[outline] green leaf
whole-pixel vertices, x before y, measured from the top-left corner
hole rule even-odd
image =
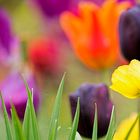
[[[37,120],[35,111],[33,103],[33,99],[32,101],[33,97],[33,92],[32,94],[28,86],[28,85],[25,80],[24,81],[28,95],[28,103],[29,107],[27,109],[27,113],[26,111],[27,115],[27,119],[26,117],[24,120],[26,119],[26,122],[23,122],[26,123],[27,126],[25,126],[25,123],[24,126],[25,127],[28,127],[29,123],[30,120],[31,128],[30,126],[30,131],[34,133],[32,133],[33,135],[32,136],[32,140],[40,140],[39,130]],[[27,131],[26,133],[25,131],[26,131],[24,127],[24,130],[26,136],[29,136]],[[31,114],[31,118],[30,116]]]
[[[138,115],[131,127],[128,132],[124,140],[128,140],[130,135],[136,124],[139,119],[140,116]]]
[[[114,107],[113,105],[111,116],[110,122],[108,130],[106,137],[106,140],[112,140],[114,135],[115,129],[115,114]]]
[[[75,140],[76,136],[76,134],[78,126],[79,118],[80,112],[80,108],[79,97],[78,99],[77,106],[75,115],[72,127],[69,138],[69,140]]]
[[[25,140],[25,139],[24,135],[22,131],[22,127],[20,121],[18,117],[15,109],[13,105],[12,106],[12,120],[13,126],[14,136],[14,140]]]
[[[30,129],[31,131],[31,113],[30,112],[29,99],[26,106],[26,108],[24,117],[22,129],[24,134],[26,138],[26,140],[28,140],[32,137],[30,137],[31,133]]]
[[[97,113],[97,106],[95,102],[95,110],[94,123],[92,136],[92,140],[97,140],[97,132],[98,126]]]
[[[7,140],[12,140],[11,126],[10,123],[8,116],[8,115],[4,101],[1,94],[0,95],[2,103],[3,113],[4,111],[4,116],[5,124],[6,128]]]
[[[54,106],[53,111],[51,118],[49,131],[48,140],[56,140],[57,131],[58,123],[58,119],[60,111],[60,107],[62,95],[64,84],[64,82],[65,74],[64,74],[58,89],[57,96],[56,97]]]

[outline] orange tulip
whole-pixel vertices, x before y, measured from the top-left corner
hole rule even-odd
[[[107,0],[107,1],[103,3],[103,5],[99,7],[95,4],[90,2],[83,2],[79,3],[78,10],[78,14],[75,14],[71,12],[65,12],[61,15],[60,19],[60,23],[64,31],[68,37],[76,54],[81,61],[87,66],[90,68],[95,69],[103,69],[109,67],[113,65],[117,59],[119,54],[119,43],[117,30],[119,17],[122,11],[130,7],[130,3],[126,2],[123,2],[119,3],[115,1],[111,0]]]

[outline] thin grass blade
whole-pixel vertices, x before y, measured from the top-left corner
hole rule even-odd
[[[1,94],[0,93],[1,102],[2,100],[2,105],[4,116],[5,124],[6,128],[6,132],[7,136],[6,140],[12,140],[13,138],[12,137],[11,126],[8,115],[4,101]]]
[[[24,135],[22,131],[22,127],[20,121],[18,117],[15,109],[13,105],[12,106],[12,120],[13,126],[14,136],[14,140],[25,140],[25,139]]]
[[[77,106],[75,115],[72,127],[69,138],[69,140],[75,140],[76,138],[76,134],[78,126],[79,118],[80,112],[80,108],[79,97],[78,99]]]
[[[95,104],[95,110],[94,123],[93,127],[92,140],[97,140],[97,132],[98,126],[97,113],[97,104]]]
[[[25,136],[27,140],[31,139],[30,138],[31,130],[30,132],[31,128],[31,122],[30,124],[31,120],[31,113],[30,112],[29,99],[26,106],[26,108],[24,117],[22,129]]]
[[[48,140],[56,140],[57,131],[58,123],[58,119],[60,112],[60,107],[61,103],[62,95],[64,84],[64,82],[65,74],[64,74],[58,89],[57,96],[56,97],[54,106],[53,111],[51,118],[49,131],[48,135],[49,133],[48,138]]]
[[[33,97],[33,93],[31,93],[31,91],[28,86],[27,82],[24,80],[24,81],[28,95],[28,102],[29,108],[28,106],[29,110],[29,111],[27,115],[28,115],[27,119],[30,119],[28,118],[31,114],[31,120],[30,118],[31,121],[30,122],[32,126],[32,127],[29,128],[33,130],[29,130],[33,132],[33,135],[32,140],[40,140],[39,130],[37,120],[35,111],[32,99]],[[28,122],[30,120],[27,120],[27,124]],[[30,115],[29,113],[30,111]],[[27,125],[29,125],[28,123]]]
[[[113,105],[111,116],[110,122],[107,134],[105,140],[112,140],[114,135],[115,129],[115,112],[114,107]]]

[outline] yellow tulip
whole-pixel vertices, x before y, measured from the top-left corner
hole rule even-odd
[[[133,114],[128,118],[123,121],[119,126],[113,138],[113,140],[124,140],[126,137],[130,129],[136,120],[137,119],[137,121],[134,126],[129,136],[128,140],[139,140],[139,118],[138,120],[137,118],[137,114],[135,114],[137,113]]]
[[[126,97],[131,98],[136,98],[140,97],[140,61],[136,60],[132,60],[129,65],[126,65],[120,66],[116,69],[112,75],[112,80],[111,78],[112,84],[110,87],[110,88]]]

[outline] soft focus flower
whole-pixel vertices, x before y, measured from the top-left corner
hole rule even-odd
[[[10,56],[14,55],[13,56],[12,60],[14,58],[15,58],[16,55],[15,52],[18,46],[18,42],[17,38],[13,35],[11,25],[10,18],[7,13],[7,12],[2,9],[0,9],[0,63],[5,63],[11,61],[11,58]]]
[[[43,73],[50,74],[54,75],[60,72],[62,67],[61,67],[63,64],[63,60],[61,58],[60,48],[59,44],[58,44],[54,41],[56,40],[43,38],[39,38],[37,39],[36,39],[30,42],[29,45],[28,53],[29,61],[31,62],[35,69]]]
[[[73,0],[34,0],[37,4],[37,5],[42,11],[44,15],[51,17],[57,16],[61,13],[66,10],[69,10],[71,5],[71,1]]]
[[[114,138],[113,136],[113,140],[123,140],[127,137],[126,136],[128,133],[130,129],[136,120],[137,116],[136,112],[135,114],[133,114],[128,118],[123,121],[119,126],[116,132],[115,133]],[[139,140],[139,118],[136,123],[129,136],[128,140]]]
[[[78,128],[78,132],[83,136],[90,138],[92,137],[92,133],[94,120],[95,107],[95,103],[97,104],[98,118],[98,137],[104,136],[106,134],[110,120],[111,113],[113,104],[112,103],[109,98],[109,95],[107,86],[104,84],[97,84],[99,85],[91,84],[84,84],[80,86],[80,88],[73,94],[71,94],[69,98],[71,107],[72,115],[73,119],[75,114],[78,97],[80,97],[80,115]]]
[[[78,58],[86,65],[91,68],[96,69],[106,68],[111,66],[115,62],[118,57],[119,50],[118,43],[117,31],[118,21],[120,15],[122,11],[129,7],[131,5],[127,2],[118,3],[115,1],[108,0],[100,7],[99,7],[93,3],[89,2],[81,2],[79,5],[78,14],[76,15],[70,12],[65,12],[61,15],[60,22],[62,26],[63,29],[67,35]]]
[[[140,60],[140,15],[139,17],[140,13],[140,5],[137,5],[129,9],[122,13],[121,18],[120,16],[119,28],[120,40],[120,44],[122,52],[122,53],[126,59],[130,60],[135,59],[136,59]]]
[[[132,60],[129,65],[124,65],[117,68],[112,75],[112,80],[111,78],[112,82],[111,89],[112,89],[117,92],[129,98],[136,98],[140,96],[140,62],[137,60]]]
[[[83,0],[86,1],[90,1],[95,3],[100,6],[102,5],[105,0]],[[129,1],[130,3],[135,4],[137,2],[134,0],[117,0],[117,2]]]
[[[5,102],[6,108],[9,115],[10,117],[11,115],[11,102],[15,106],[17,113],[20,119],[23,119],[26,106],[28,95],[26,91],[26,88],[23,80],[19,73],[11,73],[0,85],[0,91],[2,92],[2,96]],[[32,88],[33,90],[33,101],[36,112],[37,111],[39,106],[39,101],[40,95],[39,91],[37,87],[37,85],[33,76],[31,75],[29,75],[26,79],[28,84],[31,90]]]

